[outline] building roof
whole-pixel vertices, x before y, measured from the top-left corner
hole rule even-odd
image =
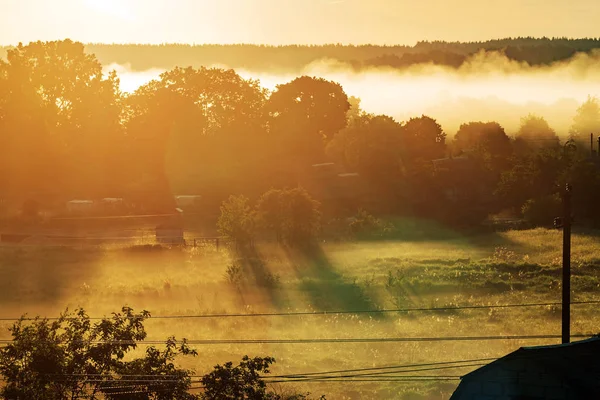
[[[600,398],[600,336],[566,344],[543,346],[523,347],[466,375],[461,378],[461,383],[451,398],[456,399],[460,398],[461,386],[478,380],[487,381],[490,376],[494,376],[496,371],[502,371],[498,376],[508,380],[514,375],[518,380],[522,380],[529,370],[533,374],[539,375],[539,371],[543,370],[546,375],[564,382],[578,391],[594,398]]]

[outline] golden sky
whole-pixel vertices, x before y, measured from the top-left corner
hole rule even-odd
[[[69,38],[83,42],[148,43],[180,42],[185,43],[230,43],[303,44],[340,43],[413,44],[419,40],[471,41],[512,36],[544,36],[599,37],[600,0],[318,0],[0,0],[0,44]]]

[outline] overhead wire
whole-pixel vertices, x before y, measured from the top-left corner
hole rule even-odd
[[[508,335],[486,336],[456,336],[434,337],[399,337],[377,338],[313,338],[291,339],[188,339],[184,342],[188,345],[220,345],[243,344],[290,344],[339,343],[386,343],[409,342],[434,342],[457,341],[484,341],[507,340],[561,339],[562,335],[543,334],[539,335]],[[104,341],[91,341],[90,344],[141,345],[162,345],[166,342],[159,340],[136,341],[134,340],[106,340]],[[594,336],[594,334],[572,334],[571,338],[588,338]],[[14,341],[11,339],[1,339],[0,343],[10,344]],[[57,343],[65,343],[63,340]]]
[[[371,314],[394,313],[425,312],[436,312],[466,310],[489,309],[518,308],[541,307],[562,306],[562,302],[548,302],[546,303],[498,304],[480,305],[469,305],[437,307],[422,308],[418,307],[414,308],[381,309],[367,310],[349,310],[315,311],[282,312],[264,313],[230,313],[175,315],[161,315],[144,317],[145,320],[170,319],[195,319],[218,318],[241,318],[274,317],[309,316],[322,316],[352,314]],[[17,321],[19,320],[30,321],[38,319],[55,320],[62,319],[68,320],[81,318],[79,317],[66,317],[23,317],[19,318],[13,317],[0,317],[0,321]],[[591,300],[589,301],[577,301],[571,302],[571,305],[585,305],[600,304],[600,300]],[[89,317],[88,320],[100,320],[111,319],[111,317]],[[136,316],[122,316],[119,318],[128,319],[136,319],[140,317]]]

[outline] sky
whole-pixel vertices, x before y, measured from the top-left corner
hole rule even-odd
[[[52,40],[68,38],[87,43],[222,43],[303,44],[340,43],[347,44],[413,44],[420,40],[471,41],[520,36],[597,37],[600,17],[600,0],[311,0],[0,0],[0,44],[11,45],[38,40]]]

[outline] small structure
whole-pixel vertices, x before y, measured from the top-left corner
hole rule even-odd
[[[178,195],[174,197],[178,208],[180,208],[194,206],[198,205],[201,199],[201,195]]]
[[[470,373],[463,377],[458,387],[449,400],[581,400],[600,399],[600,337],[595,337],[590,339],[567,344],[546,346],[524,347]]]
[[[68,212],[74,214],[80,214],[87,213],[93,210],[94,204],[93,200],[71,200],[66,203],[66,207]]]

